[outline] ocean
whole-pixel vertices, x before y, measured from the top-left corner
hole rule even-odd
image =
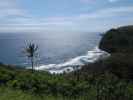
[[[44,70],[48,71],[52,73],[61,73],[69,69],[69,70],[73,70],[73,66],[83,65],[87,63],[95,61],[98,57],[104,53],[104,52],[98,49],[99,42],[101,38],[100,33],[89,32],[73,33],[63,33],[59,32],[61,33],[0,33],[0,62],[4,63],[5,64],[17,65],[22,66],[26,66],[26,68],[30,68],[30,63],[27,58],[23,52],[24,49],[27,44],[31,42],[36,44],[39,47],[38,52],[38,57],[37,55],[35,66],[37,67],[34,69],[39,70]]]

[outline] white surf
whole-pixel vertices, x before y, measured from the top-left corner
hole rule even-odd
[[[57,74],[65,72],[70,72],[74,70],[74,67],[78,66],[77,67],[79,68],[84,65],[90,63],[92,63],[98,60],[99,59],[103,59],[109,56],[109,53],[106,52],[101,50],[97,47],[95,48],[91,51],[88,51],[86,55],[80,56],[79,56],[68,61],[63,63],[57,64],[42,65],[40,66],[35,67],[36,70],[42,70],[47,71],[53,74],[53,73]]]

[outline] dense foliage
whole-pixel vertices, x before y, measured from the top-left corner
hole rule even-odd
[[[101,49],[106,51],[110,53],[119,52],[132,52],[133,50],[133,26],[128,26],[124,27],[121,27],[117,29],[112,29],[106,32],[103,37],[101,41],[99,46],[100,48]]]
[[[116,75],[104,70],[103,72],[99,71],[95,72],[95,74],[92,70],[92,72],[88,69],[87,68],[85,73],[82,68],[81,70],[75,72],[69,73],[71,74],[54,75],[48,74],[50,73],[36,71],[33,74],[31,70],[18,69],[14,68],[7,68],[9,67],[5,65],[1,65],[0,68],[0,83],[1,87],[7,87],[12,90],[16,91],[20,91],[21,89],[21,93],[25,93],[26,92],[30,94],[31,95],[42,97],[45,96],[51,96],[55,98],[67,98],[67,100],[78,100],[79,97],[79,100],[133,100],[133,82],[130,80],[128,80],[122,79],[116,76]],[[44,100],[46,99],[41,99]]]

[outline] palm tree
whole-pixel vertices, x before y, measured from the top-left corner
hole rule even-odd
[[[32,69],[32,73],[34,70],[34,61],[35,59],[34,58],[36,57],[38,49],[38,46],[37,45],[33,43],[30,43],[25,47],[24,52],[28,58],[29,60],[30,58]]]

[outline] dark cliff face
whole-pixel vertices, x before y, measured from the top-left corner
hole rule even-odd
[[[105,51],[110,53],[111,55],[106,61],[105,60],[103,65],[106,66],[107,70],[110,72],[123,79],[129,79],[133,80],[133,73],[132,75],[133,71],[133,26],[126,26],[124,27],[120,27],[116,29],[112,29],[106,32],[103,36],[100,42],[99,47],[101,49]]]
[[[99,45],[99,48],[110,53],[115,53],[120,52],[124,53],[125,52],[132,52],[133,50],[133,26],[127,26],[123,27],[120,27],[116,29],[112,29],[106,32],[105,35],[104,34]]]

